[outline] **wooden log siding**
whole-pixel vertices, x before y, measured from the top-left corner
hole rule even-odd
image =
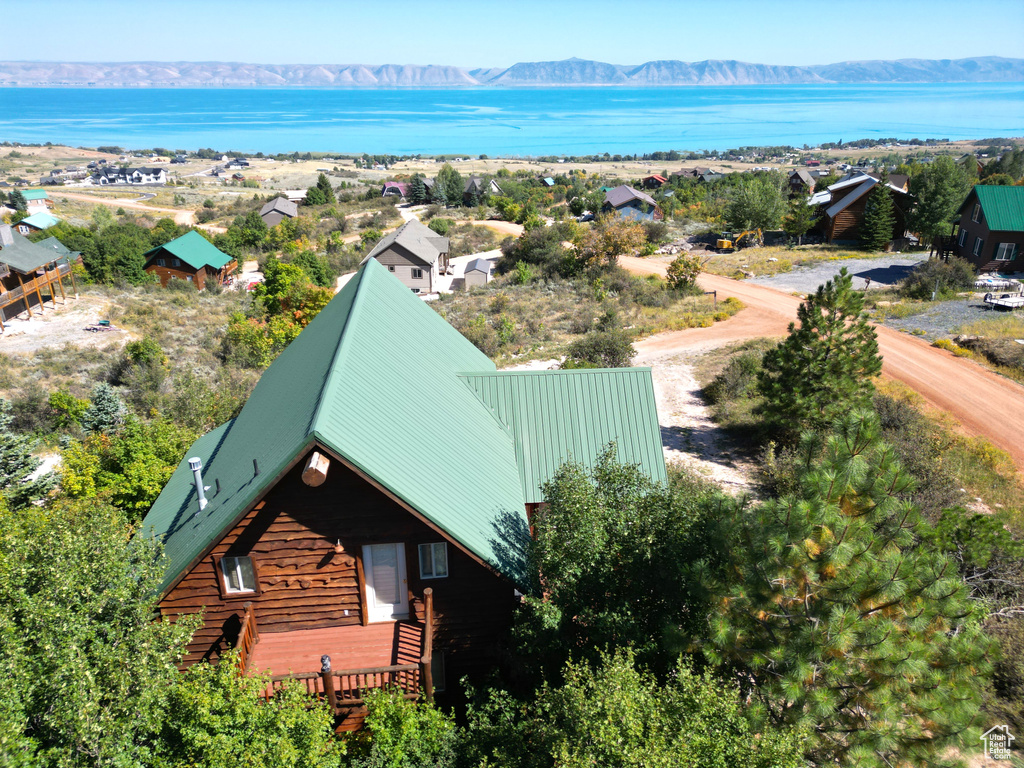
[[[161,613],[172,618],[203,610],[204,623],[189,645],[186,666],[204,658],[214,660],[239,641],[245,602],[251,602],[262,635],[301,629],[362,624],[364,611],[362,582],[356,561],[363,544],[395,542],[405,543],[411,618],[424,622],[424,588],[433,588],[434,653],[444,653],[447,681],[457,681],[462,675],[486,672],[494,667],[497,650],[506,634],[516,604],[511,583],[489,570],[448,540],[449,577],[425,580],[419,578],[418,544],[447,540],[338,461],[333,461],[325,483],[314,489],[301,482],[305,459],[299,462],[260,503],[173,587],[160,603]],[[222,577],[215,565],[224,556],[251,555],[257,563],[260,592],[222,596],[218,580]],[[339,539],[344,550],[339,555],[334,550]]]

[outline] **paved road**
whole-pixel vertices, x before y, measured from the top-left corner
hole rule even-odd
[[[902,382],[917,392],[931,405],[952,415],[967,434],[982,436],[1009,453],[1020,471],[1024,472],[1024,388],[978,365],[931,346],[925,341],[882,326],[875,326],[883,361],[883,375]],[[695,329],[658,335],[637,344],[638,351],[682,351],[703,345],[712,346],[757,337],[786,335],[789,322],[795,321],[799,298],[767,287],[705,274],[698,281],[705,290],[717,290],[719,298],[735,296],[748,307],[727,321],[721,322],[708,329]],[[623,267],[637,274],[665,274],[666,264],[625,256],[619,261]]]

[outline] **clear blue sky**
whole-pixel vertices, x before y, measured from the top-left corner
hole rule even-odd
[[[1024,0],[803,0],[614,0],[359,0],[173,0],[0,0],[0,11],[6,20],[31,18],[30,25],[18,24],[19,33],[4,35],[0,59],[50,61],[235,61],[260,63],[405,64],[441,64],[468,67],[504,67],[519,61],[557,60],[574,56],[621,64],[637,64],[656,59],[734,59],[759,63],[805,65],[860,59],[949,58],[989,55],[1024,58]]]

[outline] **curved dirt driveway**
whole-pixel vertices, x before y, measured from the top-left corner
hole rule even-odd
[[[136,202],[116,199],[95,197],[84,194],[67,192],[59,190],[48,190],[48,194],[65,197],[70,199],[104,205],[111,207],[138,210],[159,213],[172,217],[175,223],[180,225],[195,226],[195,212],[190,210],[171,209],[149,206]]]
[[[998,447],[1008,452],[1020,471],[1024,472],[1024,388],[976,364],[934,347],[922,340],[876,324],[879,347],[883,358],[883,375],[902,382],[922,396],[931,405],[952,415],[968,434],[985,437]],[[758,337],[787,335],[789,322],[793,322],[802,299],[773,289],[705,273],[698,280],[704,290],[717,290],[720,298],[735,296],[748,307],[732,318],[706,329],[696,329],[662,334],[637,343],[638,351],[647,353],[691,349],[706,343],[711,346]],[[624,256],[619,262],[624,268],[638,274],[665,275],[667,264]]]

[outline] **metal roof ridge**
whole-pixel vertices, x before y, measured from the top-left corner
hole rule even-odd
[[[331,361],[328,367],[328,374],[317,395],[317,403],[307,428],[307,433],[315,435],[319,433],[317,426],[320,414],[324,404],[324,394],[330,387],[333,380],[338,374],[338,363],[345,345],[347,333],[360,306],[364,291],[363,283],[366,278],[366,271],[371,268],[369,262],[358,269],[355,276],[350,282],[356,284],[352,287],[355,293],[339,335]],[[371,262],[379,264],[376,260],[370,259]]]
[[[652,371],[651,366],[631,366],[619,368],[592,368],[568,369],[520,370],[499,369],[494,371],[476,371],[460,372],[455,374],[461,378],[477,376],[514,375],[544,375],[555,374],[559,375],[580,374],[603,374],[634,371]]]

